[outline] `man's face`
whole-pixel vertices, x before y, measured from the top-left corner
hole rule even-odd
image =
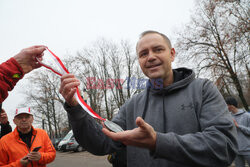
[[[162,81],[168,80],[169,75],[172,71],[171,62],[173,62],[175,57],[175,52],[174,48],[170,49],[166,42],[162,36],[156,33],[149,33],[151,34],[147,34],[141,38],[138,42],[137,47],[137,53],[139,61],[140,66],[144,74],[151,79],[158,79],[160,78],[164,80]]]
[[[27,129],[31,128],[33,121],[33,116],[29,114],[24,114],[26,113],[15,116],[13,122],[14,120],[14,122],[18,128],[19,129]]]
[[[237,113],[237,108],[233,105],[231,105],[227,104],[228,108],[229,111],[233,113]]]

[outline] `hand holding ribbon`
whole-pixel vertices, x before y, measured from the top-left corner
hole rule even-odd
[[[79,91],[78,86],[80,85],[80,81],[75,78],[73,74],[69,74],[69,72],[60,59],[60,58],[55,55],[52,51],[47,48],[45,49],[50,53],[49,55],[53,62],[55,62],[58,68],[60,69],[54,69],[56,68],[43,62],[43,59],[37,58],[37,61],[43,66],[49,69],[55,73],[60,76],[62,76],[61,80],[62,82],[60,90],[60,92],[64,97],[66,101],[70,105],[74,106],[78,104],[82,105],[81,106],[88,114],[97,119],[104,121],[104,125],[110,130],[114,132],[122,132],[123,130],[120,126],[111,121],[105,119],[101,117],[96,113],[93,110],[82,98]]]
[[[69,74],[69,72],[60,59],[60,58],[55,55],[52,51],[47,48],[46,49],[49,53],[48,55],[50,56],[57,66],[58,68],[59,66],[59,70],[54,67],[43,62],[41,59],[37,58],[38,62],[43,66],[49,69],[55,73],[60,76],[63,76],[62,78],[63,82],[62,84],[69,83],[67,82],[71,82],[73,83],[68,85],[67,86],[65,90],[59,90],[62,92],[64,91],[65,100],[68,101],[70,101],[71,105],[75,105],[77,104],[71,96],[73,93],[76,100],[81,106],[85,111],[93,117],[100,120],[105,121],[105,119],[101,117],[96,113],[93,110],[82,98],[79,91],[78,87],[80,84],[80,82],[75,78],[74,78],[72,74]],[[73,79],[77,83],[72,82]],[[73,100],[69,100],[70,96],[72,99]],[[64,76],[63,75],[65,74],[68,74]],[[67,92],[67,96],[66,94]]]

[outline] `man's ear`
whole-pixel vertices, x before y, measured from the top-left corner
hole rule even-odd
[[[170,56],[172,63],[174,61],[175,57],[175,55],[176,53],[174,48],[171,48],[170,52]]]
[[[14,117],[13,121],[16,126],[16,119]]]

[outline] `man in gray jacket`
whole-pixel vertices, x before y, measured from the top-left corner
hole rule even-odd
[[[196,167],[200,166],[219,167],[229,166],[235,157],[235,153],[237,149],[236,134],[236,130],[231,115],[228,110],[225,101],[215,86],[209,81],[205,79],[195,79],[195,75],[192,70],[185,68],[172,69],[171,64],[174,60],[175,56],[175,51],[167,37],[163,34],[153,31],[147,31],[142,33],[136,47],[139,63],[143,72],[149,79],[147,89],[131,98],[122,106],[117,114],[112,121],[121,126],[125,131],[116,133],[110,131],[98,123],[89,115],[83,110],[74,97],[77,87],[81,83],[71,74],[62,75],[61,82],[60,92],[66,100],[65,106],[76,140],[90,152],[96,155],[104,155],[115,151],[122,148],[126,145],[127,153],[127,167]]]
[[[246,160],[248,164],[250,167],[250,114],[241,109],[238,109],[238,104],[237,100],[233,97],[226,97],[225,100],[228,106],[229,111],[231,112],[234,119],[234,122],[236,126],[237,130],[238,151],[238,153],[236,157],[235,162],[236,167],[245,167],[245,162]]]

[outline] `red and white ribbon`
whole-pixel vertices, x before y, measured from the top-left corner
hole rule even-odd
[[[45,48],[49,51],[50,55],[49,53],[50,56],[61,70],[62,72],[62,73],[54,69],[50,66],[42,62],[38,59],[37,59],[40,64],[45,67],[49,69],[58,75],[62,76],[64,74],[69,73],[67,69],[62,62],[59,57],[56,56],[52,51],[47,48]],[[82,98],[79,91],[78,87],[77,86],[77,90],[75,94],[74,95],[76,98],[78,102],[85,111],[93,117],[97,119],[105,121],[105,119],[101,117],[96,113],[93,110]]]

